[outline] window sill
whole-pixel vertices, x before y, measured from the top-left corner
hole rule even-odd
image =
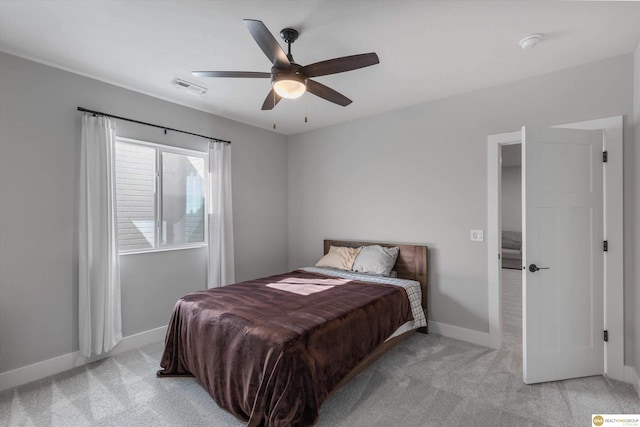
[[[208,246],[206,243],[201,243],[199,244],[188,245],[182,246],[172,247],[168,247],[149,249],[128,251],[119,253],[120,256],[125,256],[132,255],[153,253],[175,251],[192,249],[205,248]]]

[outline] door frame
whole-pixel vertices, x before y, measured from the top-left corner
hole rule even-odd
[[[608,154],[607,164],[604,168],[604,201],[604,237],[609,243],[608,251],[604,257],[604,327],[609,333],[609,340],[605,343],[604,372],[608,377],[624,382],[624,311],[623,290],[624,286],[623,273],[624,246],[623,235],[623,115],[605,118],[559,125],[553,127],[593,130],[602,129],[604,137],[603,145]],[[502,344],[502,305],[501,292],[502,288],[500,250],[501,210],[501,146],[521,143],[523,132],[517,131],[488,136],[487,159],[487,220],[488,287],[489,331],[489,347],[500,348]]]

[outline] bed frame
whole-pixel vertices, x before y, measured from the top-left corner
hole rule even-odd
[[[330,246],[350,247],[354,248],[371,245],[378,245],[386,247],[399,247],[399,253],[394,270],[397,271],[399,278],[419,281],[421,285],[422,295],[422,306],[427,320],[428,262],[428,246],[390,243],[334,240],[325,239],[324,242],[324,254],[328,253]],[[415,331],[409,331],[386,341],[377,348],[358,365],[351,371],[345,377],[334,389],[330,394],[334,393],[361,372],[368,367],[385,353],[405,339]],[[418,328],[417,331],[423,333],[428,333],[428,327]]]

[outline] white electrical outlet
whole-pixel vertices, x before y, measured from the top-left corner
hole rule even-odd
[[[471,241],[484,241],[484,231],[482,230],[471,230]]]

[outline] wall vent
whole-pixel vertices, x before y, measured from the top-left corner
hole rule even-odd
[[[202,86],[180,79],[175,79],[174,85],[188,93],[194,95],[200,96],[204,96],[208,91],[208,89]]]

